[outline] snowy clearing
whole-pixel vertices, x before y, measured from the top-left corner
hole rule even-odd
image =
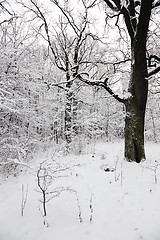
[[[146,149],[147,161],[140,164],[134,163],[129,163],[123,160],[123,143],[98,143],[90,148],[87,154],[77,155],[58,156],[52,154],[52,150],[38,155],[31,164],[31,168],[17,176],[9,176],[5,181],[1,173],[0,194],[0,240],[48,240],[52,239],[61,240],[65,239],[70,240],[136,240],[140,239],[149,240],[160,240],[160,150],[158,144],[154,144],[150,143],[146,144]],[[52,178],[46,178],[45,184],[48,185],[46,198],[50,200],[46,203],[47,216],[43,217],[42,193],[38,187],[37,180],[37,172],[41,163],[41,167],[45,166],[49,177],[52,173]],[[57,197],[54,196],[58,193]]]

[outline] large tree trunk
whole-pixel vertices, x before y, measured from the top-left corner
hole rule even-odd
[[[131,75],[129,87],[128,92],[130,93],[130,97],[127,100],[119,98],[106,84],[108,79],[105,80],[103,87],[113,96],[120,102],[124,103],[126,107],[125,134],[125,156],[128,161],[132,161],[139,162],[145,158],[144,145],[144,127],[146,106],[148,89],[148,85],[147,76],[149,76],[147,70],[146,45],[147,40],[147,36],[151,14],[152,9],[160,4],[159,1],[149,0],[134,1],[134,0],[123,1],[117,0],[104,0],[109,7],[115,12],[119,11],[123,16],[127,31],[130,38],[131,44]],[[157,68],[156,73],[160,70]],[[117,20],[117,26],[119,23],[117,18]]]
[[[145,159],[144,142],[144,131],[145,115],[147,99],[148,89],[148,81],[146,77],[147,75],[146,49],[144,45],[139,44],[135,44],[132,49],[132,53],[131,78],[129,88],[129,92],[131,95],[125,103],[126,108],[125,131],[125,156],[128,161],[134,161],[138,163],[143,159]]]
[[[126,106],[126,110],[125,129],[125,158],[129,161],[134,161],[138,163],[143,159],[145,159],[144,144],[144,121],[145,115],[141,113],[138,106],[137,105],[136,100],[135,98],[128,101],[127,100]]]
[[[143,159],[145,159],[144,144],[144,130],[145,116],[146,106],[148,91],[148,82],[147,78],[148,74],[147,67],[146,48],[147,36],[148,28],[151,14],[152,4],[153,0],[141,0],[141,8],[137,26],[135,29],[136,33],[135,37],[131,36],[131,78],[129,86],[129,92],[132,96],[125,102],[126,108],[126,113],[127,111],[126,117],[125,124],[125,156],[128,161],[134,161],[139,163]]]

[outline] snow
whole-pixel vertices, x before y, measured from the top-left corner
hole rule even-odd
[[[0,192],[0,240],[48,240],[52,239],[61,240],[107,240],[136,240],[140,239],[151,240],[160,240],[160,230],[159,226],[160,218],[160,150],[158,144],[147,143],[146,148],[147,160],[139,164],[126,162],[123,158],[123,143],[97,143],[89,149],[86,154],[79,155],[53,156],[53,150],[43,153],[39,153],[31,163],[29,169],[16,176],[10,175],[6,180],[1,173]],[[55,176],[48,188],[48,192],[58,188],[64,189],[58,197],[53,198],[46,203],[47,212],[47,216],[43,218],[42,199],[42,194],[38,189],[36,173],[39,167],[39,163],[45,162],[47,167],[52,161],[54,170],[55,164],[53,158],[57,160],[56,169],[61,168],[65,166],[67,170]],[[21,216],[22,204],[22,195],[24,200],[26,197],[26,204],[24,210],[24,217]],[[157,179],[157,184],[155,181],[155,175]],[[23,195],[22,192],[22,184],[23,186]]]
[[[152,5],[154,8],[158,2],[159,4],[159,0],[155,0]]]

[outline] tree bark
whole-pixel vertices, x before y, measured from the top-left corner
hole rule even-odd
[[[145,159],[144,142],[144,133],[145,115],[147,99],[148,91],[147,69],[146,52],[146,45],[142,42],[137,42],[133,43],[131,55],[132,62],[131,63],[131,77],[128,91],[131,95],[125,103],[126,108],[125,131],[125,156],[128,161],[134,161],[138,163],[143,159]]]
[[[66,95],[66,99],[65,112],[65,138],[67,143],[70,144],[72,141],[72,135],[71,137],[72,131],[72,92],[70,92],[70,89],[69,89]]]
[[[144,122],[145,114],[141,112],[135,98],[134,98],[130,100],[124,105],[126,105],[126,109],[125,128],[125,158],[129,161],[134,161],[138,163],[143,159],[145,159],[144,142]]]

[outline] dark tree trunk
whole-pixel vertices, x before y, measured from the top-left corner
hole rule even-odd
[[[109,7],[115,12],[119,11],[123,16],[127,31],[130,38],[131,44],[131,74],[128,91],[130,95],[127,99],[121,99],[115,94],[112,91],[108,86],[107,88],[104,80],[104,86],[106,90],[120,102],[124,103],[126,108],[125,131],[125,156],[128,161],[134,161],[139,163],[143,159],[145,159],[144,144],[144,131],[145,115],[147,99],[148,89],[148,82],[147,77],[148,77],[146,52],[146,48],[147,36],[151,14],[152,8],[155,7],[154,0],[141,0],[136,2],[132,0],[127,1],[113,0],[104,0]],[[137,12],[137,3],[139,5],[139,9]],[[160,5],[159,0],[156,6]],[[159,71],[158,67],[156,71]],[[117,23],[118,26],[118,20]]]
[[[138,163],[143,159],[145,159],[144,142],[144,133],[145,115],[147,99],[148,91],[148,87],[147,72],[146,49],[146,44],[140,41],[140,42],[133,44],[132,48],[132,52],[131,56],[132,60],[131,73],[131,77],[128,91],[131,95],[125,103],[126,108],[125,131],[125,156],[128,161],[134,161]]]
[[[129,161],[134,161],[138,163],[143,159],[145,159],[144,144],[144,122],[145,114],[141,112],[135,98],[134,98],[129,101],[127,101],[126,106],[126,110],[125,129],[125,158]]]
[[[147,77],[148,75],[147,66],[146,49],[147,35],[151,13],[152,5],[152,0],[145,1],[143,0],[141,2],[141,7],[138,24],[136,28],[132,25],[136,31],[136,35],[131,37],[131,77],[128,91],[132,96],[125,102],[126,108],[125,133],[125,156],[128,161],[134,161],[138,163],[143,159],[145,159],[144,142],[144,133],[145,115],[147,99],[148,91],[148,82]]]

